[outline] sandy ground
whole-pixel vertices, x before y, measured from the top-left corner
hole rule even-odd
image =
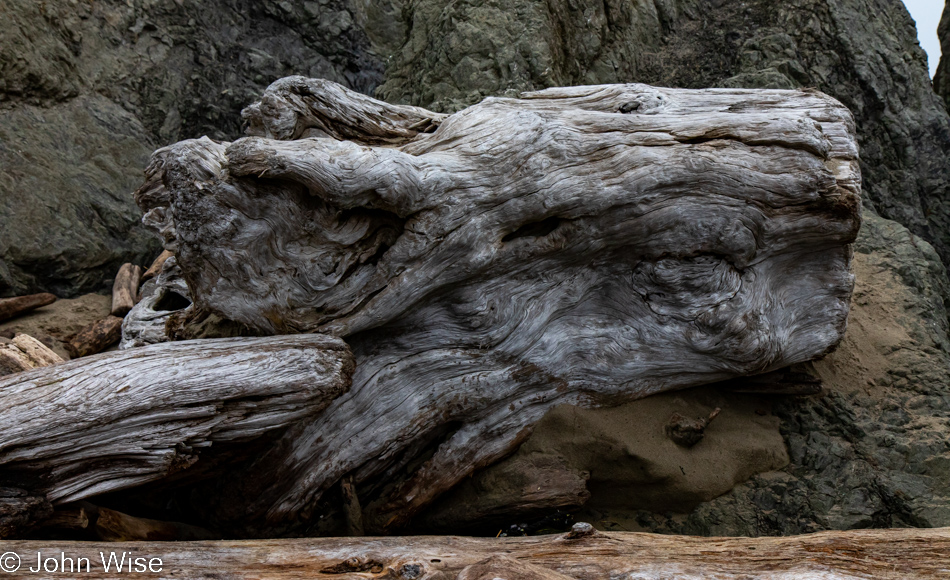
[[[85,326],[109,315],[111,307],[111,296],[89,294],[73,299],[61,299],[49,305],[13,319],[0,323],[0,336],[11,338],[18,333],[28,334],[39,340],[67,361],[70,357],[63,345],[66,340]]]

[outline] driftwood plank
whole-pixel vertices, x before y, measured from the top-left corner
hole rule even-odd
[[[6,320],[40,307],[48,305],[56,301],[57,297],[49,293],[36,294],[9,298],[0,299],[0,321]]]
[[[136,198],[176,259],[193,304],[186,314],[200,320],[208,311],[262,333],[325,332],[347,339],[358,361],[353,390],[330,405],[319,421],[297,428],[261,462],[279,484],[244,488],[237,495],[255,499],[243,518],[258,535],[303,529],[319,515],[319,499],[347,476],[354,477],[368,533],[398,529],[434,499],[477,469],[511,452],[554,404],[610,405],[660,392],[779,369],[830,352],[845,330],[852,284],[850,246],[859,228],[860,178],[853,120],[845,106],[816,91],[682,90],[623,85],[551,89],[512,99],[493,98],[448,117],[378,103],[326,81],[293,77],[276,82],[246,114],[254,136],[228,144],[199,138],[156,151]],[[411,464],[416,466],[402,485],[390,485]]]
[[[313,417],[349,387],[354,361],[343,341],[318,334],[284,337],[183,341],[97,355],[0,379],[0,486],[25,487],[57,504],[140,485],[190,468],[216,445],[248,441]]]
[[[799,537],[727,538],[682,537],[634,533],[600,533],[572,538],[565,535],[497,539],[452,537],[335,538],[210,542],[148,542],[122,543],[6,541],[3,549],[15,553],[21,562],[22,577],[37,577],[27,571],[47,558],[86,558],[88,565],[77,578],[113,578],[103,570],[101,554],[129,560],[159,558],[156,573],[136,574],[141,577],[266,579],[277,580],[285,578],[442,580],[482,578],[539,579],[565,577],[580,580],[636,579],[719,580],[913,580],[946,579],[950,573],[950,530],[945,529],[869,530],[818,533]]]

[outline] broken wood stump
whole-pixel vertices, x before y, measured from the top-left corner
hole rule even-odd
[[[830,531],[801,536],[746,538],[694,537],[622,532],[598,532],[573,538],[568,534],[512,538],[475,538],[451,536],[360,538],[313,538],[282,540],[121,543],[6,541],[3,548],[16,554],[24,566],[37,567],[37,553],[58,558],[61,552],[74,559],[87,558],[89,565],[78,578],[116,578],[114,566],[110,573],[104,570],[99,553],[161,559],[161,577],[187,578],[282,579],[310,578],[331,580],[382,577],[397,580],[446,580],[473,578],[610,580],[618,578],[645,579],[789,580],[796,579],[847,580],[862,578],[905,580],[946,579],[950,541],[950,528]]]
[[[42,293],[30,295],[22,296],[11,298],[0,298],[0,322],[25,313],[40,307],[48,305],[56,301],[57,297],[49,293]]]
[[[40,341],[28,335],[20,333],[15,335],[13,339],[7,344],[0,344],[0,376],[16,373],[64,362],[62,358]]]
[[[79,358],[99,353],[114,345],[120,341],[121,337],[123,318],[111,315],[85,326],[65,343],[65,347],[72,358]]]
[[[112,305],[111,312],[112,316],[123,317],[134,307],[138,300],[139,285],[142,277],[142,271],[141,267],[130,263],[125,263],[119,270],[114,281],[112,295]]]
[[[310,424],[297,426],[254,467],[272,472],[274,482],[240,488],[237,497],[253,498],[238,523],[254,534],[298,533],[325,513],[320,499],[352,475],[370,534],[395,530],[465,477],[516,449],[544,413],[557,404],[611,405],[665,391],[777,370],[830,352],[844,333],[853,282],[850,245],[859,227],[860,177],[853,119],[844,105],[816,91],[663,89],[634,84],[549,89],[512,98],[491,98],[450,116],[375,101],[327,81],[292,77],[275,82],[245,114],[252,136],[229,144],[198,138],[157,150],[135,198],[176,258],[192,304],[182,312],[176,333],[211,314],[266,334],[321,331],[347,339],[358,361],[352,389]]]
[[[243,461],[240,444],[307,422],[348,389],[353,368],[352,356],[342,340],[317,334],[293,336],[189,341],[160,344],[98,355],[21,373],[0,380],[0,485],[24,488],[58,505],[155,481],[171,475],[187,480],[191,467],[210,454],[221,462],[221,453],[233,453]],[[246,475],[271,481],[271,473]]]

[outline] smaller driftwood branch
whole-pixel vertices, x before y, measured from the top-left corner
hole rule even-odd
[[[579,533],[519,538],[409,537],[371,538],[335,538],[214,542],[145,542],[109,544],[85,542],[6,542],[3,549],[17,553],[25,566],[36,567],[37,553],[89,559],[89,573],[83,568],[81,578],[113,578],[104,572],[99,552],[135,558],[161,558],[161,574],[146,577],[217,578],[285,578],[445,580],[460,579],[573,579],[594,580],[620,578],[644,580],[675,579],[760,580],[853,580],[859,578],[906,580],[947,578],[950,529],[871,530],[828,532],[796,537],[730,538],[707,538],[628,533],[587,532],[578,523]]]
[[[142,267],[128,263],[122,266],[117,274],[113,286],[111,315],[119,317],[124,317],[134,306],[137,302],[138,290],[142,275]]]
[[[37,308],[51,304],[57,299],[55,295],[48,293],[43,293],[10,298],[0,299],[0,321],[9,319],[30,311]]]
[[[166,343],[99,355],[14,375],[0,380],[0,486],[25,488],[59,504],[154,481],[192,466],[212,444],[242,443],[314,416],[348,388],[355,363],[343,341],[318,334],[261,338],[201,340]]]

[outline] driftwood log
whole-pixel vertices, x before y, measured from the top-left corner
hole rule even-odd
[[[66,342],[65,347],[72,358],[79,358],[99,353],[114,345],[120,341],[121,337],[123,318],[113,315],[109,315],[86,326],[79,331]]]
[[[187,341],[154,345],[89,357],[0,379],[0,485],[25,489],[60,504],[147,483],[173,474],[182,479],[208,453],[214,453],[215,461],[222,461],[218,446],[242,456],[236,445],[311,419],[348,389],[354,362],[345,344],[339,339],[313,334],[287,337]]]
[[[119,578],[110,556],[128,561],[157,559],[150,573],[134,574],[146,578],[323,579],[466,580],[542,580],[546,579],[609,580],[624,578],[632,580],[858,580],[916,580],[945,579],[950,571],[950,530],[945,529],[871,530],[820,533],[798,537],[714,538],[602,532],[499,539],[451,537],[347,538],[210,542],[147,542],[123,543],[5,541],[5,565],[14,566],[19,560],[22,577],[38,577],[29,571],[49,560],[49,577],[65,577],[60,568],[54,576],[52,567],[72,564],[78,578]],[[111,574],[103,569],[102,556],[111,564]],[[81,572],[75,568],[79,558],[85,558]]]
[[[610,405],[664,391],[774,370],[823,355],[835,347],[844,333],[852,285],[850,245],[859,228],[860,178],[852,117],[843,105],[816,91],[680,90],[624,85],[548,89],[513,99],[492,98],[449,117],[415,108],[387,105],[325,81],[293,77],[276,82],[245,114],[253,136],[228,144],[199,138],[156,151],[136,199],[175,257],[193,303],[184,319],[214,314],[266,334],[321,331],[347,339],[358,361],[352,390],[332,403],[317,421],[298,426],[253,466],[275,475],[270,485],[244,487],[237,495],[250,498],[241,520],[256,534],[305,530],[320,512],[319,499],[347,476],[355,483],[368,533],[393,531],[463,478],[515,449],[542,415],[556,404]]]
[[[0,376],[11,374],[64,362],[61,357],[37,339],[23,333],[15,335],[13,339],[7,344],[0,344]]]
[[[0,299],[0,321],[6,320],[25,313],[40,307],[48,305],[56,301],[57,297],[49,293],[36,294],[9,298]]]
[[[139,286],[142,276],[142,271],[141,267],[130,263],[127,263],[122,266],[117,274],[113,284],[111,315],[119,317],[123,317],[136,305],[139,290]]]

